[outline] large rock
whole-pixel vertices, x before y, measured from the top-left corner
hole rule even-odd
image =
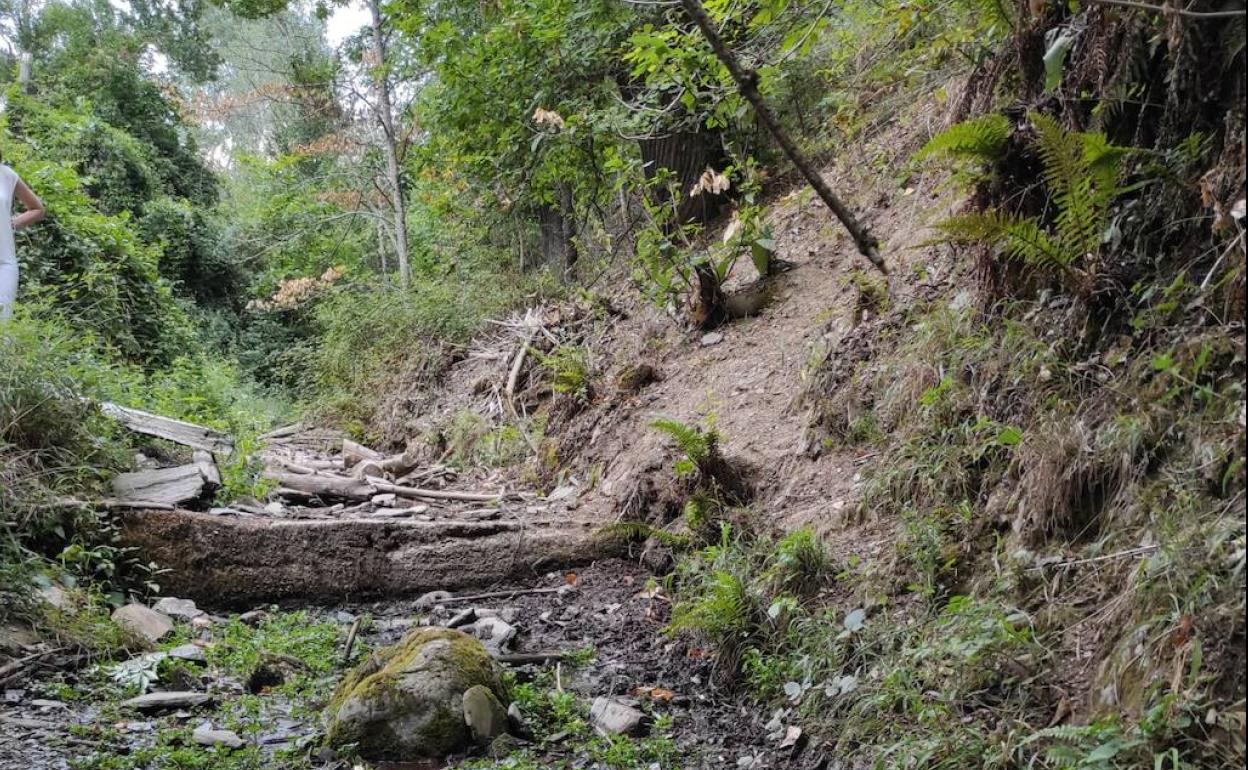
[[[327,741],[334,746],[357,744],[360,755],[367,759],[396,759],[439,758],[468,746],[472,736],[464,716],[464,693],[474,686],[482,686],[501,699],[504,693],[496,664],[479,641],[468,635],[452,629],[424,628],[412,632],[399,643],[378,652],[347,676],[332,696],[326,715]]]
[[[124,628],[146,639],[150,642],[156,642],[174,630],[174,623],[168,616],[141,604],[130,604],[119,608],[112,613],[112,620]]]

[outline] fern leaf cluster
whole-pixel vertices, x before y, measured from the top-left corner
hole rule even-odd
[[[1119,184],[1122,162],[1130,149],[1111,144],[1103,134],[1066,131],[1048,115],[1033,113],[1029,116],[1035,128],[1034,148],[1043,166],[1043,179],[1056,213],[1048,226],[1038,217],[1024,217],[995,209],[955,216],[937,225],[945,242],[990,244],[999,246],[1007,258],[1050,270],[1064,270],[1098,250],[1108,228],[1112,204],[1123,191]],[[955,126],[931,140],[919,155],[936,154],[982,160],[992,157],[990,150],[1004,147],[1004,136],[995,133],[1003,129],[1008,135],[1008,124],[1003,116],[988,116]]]
[[[999,159],[1003,154],[1010,130],[1009,122],[1005,116],[998,114],[991,114],[954,125],[932,138],[914,156],[918,159],[938,157],[955,160],[991,163]]]
[[[714,430],[704,430],[698,426],[688,425],[678,420],[670,418],[657,418],[650,423],[651,427],[666,434],[674,440],[680,450],[690,462],[696,465],[701,464],[711,457],[717,444],[718,436]]]

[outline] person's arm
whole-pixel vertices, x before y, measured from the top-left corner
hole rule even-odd
[[[42,201],[22,180],[17,179],[14,190],[14,197],[21,202],[25,210],[12,220],[12,226],[15,231],[20,230],[45,218],[46,212]]]

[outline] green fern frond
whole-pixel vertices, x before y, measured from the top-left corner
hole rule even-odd
[[[1034,219],[1026,219],[995,210],[988,210],[983,212],[973,212],[950,217],[936,226],[944,236],[941,240],[948,243],[1001,245],[1007,257],[1032,265],[1048,268],[1065,268],[1071,260],[1048,236]]]
[[[691,461],[696,464],[702,463],[711,456],[715,448],[718,437],[714,430],[704,430],[697,426],[692,426],[671,418],[657,418],[650,423],[651,427],[666,434],[674,440],[682,453]]]
[[[914,155],[915,159],[942,157],[955,160],[976,161],[987,164],[995,161],[1002,156],[1011,129],[1006,116],[997,113],[956,124],[933,137]]]
[[[1019,218],[991,209],[986,211],[961,214],[949,217],[935,226],[943,235],[936,242],[963,244],[990,244],[998,242],[1004,237],[1010,225],[1018,221]]]
[[[1008,226],[1005,233],[1004,248],[1007,256],[1014,260],[1049,269],[1062,269],[1067,267],[1074,258],[1071,252],[1063,250],[1060,245],[1054,243],[1034,219],[1019,219]]]

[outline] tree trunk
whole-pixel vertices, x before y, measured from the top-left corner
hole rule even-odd
[[[690,195],[690,191],[708,168],[718,172],[722,171],[729,162],[723,147],[722,136],[719,131],[683,131],[656,138],[643,139],[638,142],[645,175],[648,180],[665,168],[675,176],[677,199],[675,203],[676,219],[679,224],[694,222],[706,223],[716,216],[726,203],[727,195],[705,192],[695,196]],[[667,200],[665,191],[659,193],[661,200]]]
[[[539,233],[539,243],[543,261],[560,266],[566,279],[580,256],[574,239],[576,234],[574,204],[571,186],[561,182],[556,189],[558,200],[554,205],[542,205],[538,211]]]
[[[385,34],[378,0],[368,0],[371,17],[373,54],[375,58],[377,98],[376,110],[383,134],[383,146],[386,162],[386,173],[393,213],[393,231],[396,258],[401,286],[405,289],[410,286],[411,274],[404,194],[400,173],[398,150],[398,138],[395,128],[390,86],[386,69],[387,57]]]

